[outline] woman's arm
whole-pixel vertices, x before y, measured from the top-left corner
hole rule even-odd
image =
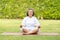
[[[40,26],[39,22],[37,18],[35,18],[35,26],[39,28],[40,28]]]
[[[20,24],[20,28],[25,27],[25,20],[27,19],[24,18],[21,25]]]

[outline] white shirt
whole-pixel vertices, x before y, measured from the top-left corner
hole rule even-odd
[[[24,18],[22,22],[23,27],[25,27],[29,29],[32,29],[36,27],[37,26],[39,26],[39,23],[36,17],[32,16],[34,17],[31,18],[27,16],[27,17]]]
[[[31,18],[27,16],[27,17],[24,18],[22,22],[22,26],[23,25],[26,27],[35,27],[37,24],[39,27],[39,23],[36,17],[32,16],[34,17]]]

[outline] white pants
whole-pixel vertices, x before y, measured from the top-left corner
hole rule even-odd
[[[22,31],[24,29],[28,29],[26,30],[31,31],[35,29],[38,29],[38,31],[40,30],[36,27],[23,27],[19,29]]]

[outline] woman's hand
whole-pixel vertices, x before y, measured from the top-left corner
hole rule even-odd
[[[40,28],[40,26],[36,25],[36,28]]]

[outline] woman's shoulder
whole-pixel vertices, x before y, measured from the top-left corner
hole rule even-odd
[[[25,20],[29,19],[28,15],[27,17],[24,17],[24,21]],[[33,19],[37,19],[34,15],[32,18]]]
[[[24,17],[24,19],[28,19],[28,17]]]
[[[38,19],[34,16],[33,17],[34,19]]]

